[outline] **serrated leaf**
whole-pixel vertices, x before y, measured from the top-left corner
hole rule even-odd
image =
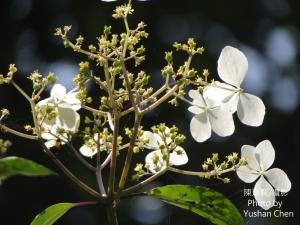
[[[177,185],[169,185],[155,188],[147,192],[148,195],[152,196],[172,205],[185,209],[189,210],[207,219],[214,224],[221,225],[243,225],[244,223],[242,216],[232,202],[221,194],[211,189],[204,187],[197,186]]]
[[[54,223],[61,217],[69,210],[74,207],[78,205],[79,204],[69,203],[58,203],[47,208],[36,216],[30,225],[51,225]]]
[[[42,176],[55,175],[56,173],[45,167],[41,165],[30,160],[19,157],[9,156],[11,157],[7,157],[0,159],[0,181],[1,181],[9,177],[16,176],[14,175],[33,176]]]

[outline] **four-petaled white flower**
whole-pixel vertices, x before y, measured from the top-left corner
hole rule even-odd
[[[146,144],[145,148],[155,150],[147,154],[147,155],[145,159],[146,164],[148,167],[150,172],[155,173],[159,172],[160,171],[165,168],[167,164],[164,156],[162,152],[159,148],[159,144],[164,144],[164,142],[159,134],[153,133],[149,131],[144,131],[144,138],[145,136],[149,140],[148,144]],[[170,153],[169,160],[170,165],[172,165],[177,166],[186,164],[188,162],[188,158],[186,153],[184,149],[182,147],[178,146]],[[166,142],[167,145],[171,143],[171,139],[167,137]],[[167,134],[168,130],[166,130]]]
[[[235,128],[233,119],[232,114],[224,105],[219,103],[220,102],[213,101],[208,98],[204,98],[198,91],[194,90],[190,90],[189,95],[193,100],[193,105],[188,108],[189,111],[195,114],[191,121],[190,126],[190,130],[193,137],[197,142],[203,142],[211,137],[211,129],[218,135],[223,137],[231,135],[234,132]]]
[[[62,140],[66,141],[67,138],[58,134],[56,129],[61,128],[68,132],[76,133],[78,130],[80,122],[80,115],[76,111],[81,108],[81,104],[80,100],[76,98],[77,92],[71,91],[67,93],[65,87],[59,84],[55,84],[52,89],[50,93],[50,97],[43,100],[37,103],[37,105],[40,109],[39,116],[40,121],[39,122],[43,129],[42,138],[48,140],[47,144],[50,148],[54,146],[52,145],[57,138],[54,136],[59,136]],[[54,118],[48,119],[46,114],[47,108],[50,108],[58,114]]]
[[[104,146],[103,141],[101,138],[98,144],[99,136],[98,132],[97,134],[96,132],[93,139],[91,139],[83,145],[81,147],[79,150],[82,155],[86,157],[92,157],[97,154],[98,145],[99,143],[99,150],[102,151],[103,151],[107,149],[105,145]]]
[[[275,199],[275,193],[274,189],[280,192],[285,193],[291,190],[291,183],[288,177],[284,171],[278,168],[269,169],[273,163],[275,159],[275,152],[273,147],[269,140],[264,140],[255,147],[247,145],[242,146],[241,155],[247,162],[247,166],[242,166],[237,169],[237,174],[240,179],[247,183],[251,183],[259,178],[255,185],[253,190],[253,194],[259,206],[266,210],[270,208],[274,205]]]
[[[235,48],[230,46],[224,47],[218,60],[218,73],[221,79],[227,83],[215,82],[205,87],[204,92],[204,97],[207,97],[217,101],[220,101],[224,103],[228,106],[232,113],[236,112],[241,122],[247,125],[252,126],[259,126],[263,123],[265,112],[265,108],[264,104],[260,98],[251,94],[245,93],[241,86],[247,72],[248,68],[248,62],[246,56],[242,52]]]

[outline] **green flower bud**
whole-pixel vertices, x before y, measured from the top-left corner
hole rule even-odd
[[[173,52],[165,52],[165,60],[169,63],[171,63],[173,60],[173,54],[172,56]]]
[[[217,162],[219,160],[218,153],[213,153],[212,160],[213,162]]]
[[[42,84],[38,82],[34,82],[33,85],[33,89],[36,90],[36,91],[41,89],[42,88]]]
[[[137,53],[139,54],[143,54],[145,51],[145,49],[143,45],[141,46],[137,49]]]
[[[90,97],[86,98],[86,102],[89,103],[93,102],[92,101],[92,99],[93,98]]]
[[[111,32],[111,28],[113,27],[110,26],[104,26],[104,35],[108,36]]]

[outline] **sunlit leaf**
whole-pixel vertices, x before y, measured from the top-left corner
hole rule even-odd
[[[12,157],[7,157],[0,159],[0,181],[1,181],[9,177],[16,176],[14,175],[33,176],[42,176],[55,175],[55,172],[54,172],[47,168],[41,165],[30,160],[18,157],[10,156]]]
[[[221,225],[242,225],[244,224],[242,216],[232,202],[221,194],[211,189],[204,187],[197,186],[175,185],[168,185],[156,188],[155,188],[147,192],[148,195],[152,196],[172,205],[189,210],[207,219],[214,224]]]
[[[47,208],[36,216],[30,225],[51,225],[55,222],[61,217],[69,210],[73,207],[77,206],[77,204],[71,203],[58,203]]]

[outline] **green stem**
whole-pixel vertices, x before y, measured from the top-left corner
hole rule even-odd
[[[183,175],[197,176],[203,178],[209,178],[213,176],[219,176],[226,173],[234,171],[238,168],[238,165],[235,165],[227,169],[218,171],[214,170],[205,172],[201,171],[200,172],[196,171],[191,171],[183,170],[172,167],[168,167],[168,170],[176,173],[185,174]]]
[[[121,190],[124,188],[128,174],[131,163],[133,153],[133,149],[135,145],[136,140],[138,133],[139,128],[142,117],[142,115],[138,114],[136,114],[135,119],[134,126],[133,130],[132,135],[127,153],[127,154],[121,177],[119,183],[119,190]]]
[[[11,83],[23,96],[23,97],[27,99],[28,102],[31,102],[32,101],[28,94],[17,84],[12,80]]]
[[[100,133],[98,133],[97,142],[97,159],[96,176],[99,189],[101,195],[106,196],[106,193],[104,185],[102,176],[101,161],[100,143]]]
[[[108,188],[108,195],[111,199],[113,197],[114,193],[114,187],[116,168],[117,155],[118,147],[118,140],[119,122],[119,116],[117,112],[115,115],[114,122],[113,141],[112,152],[110,164],[110,170]]]
[[[108,207],[107,205],[106,211],[107,209],[107,214],[109,225],[118,225],[118,222],[116,209],[113,205],[109,205]]]

